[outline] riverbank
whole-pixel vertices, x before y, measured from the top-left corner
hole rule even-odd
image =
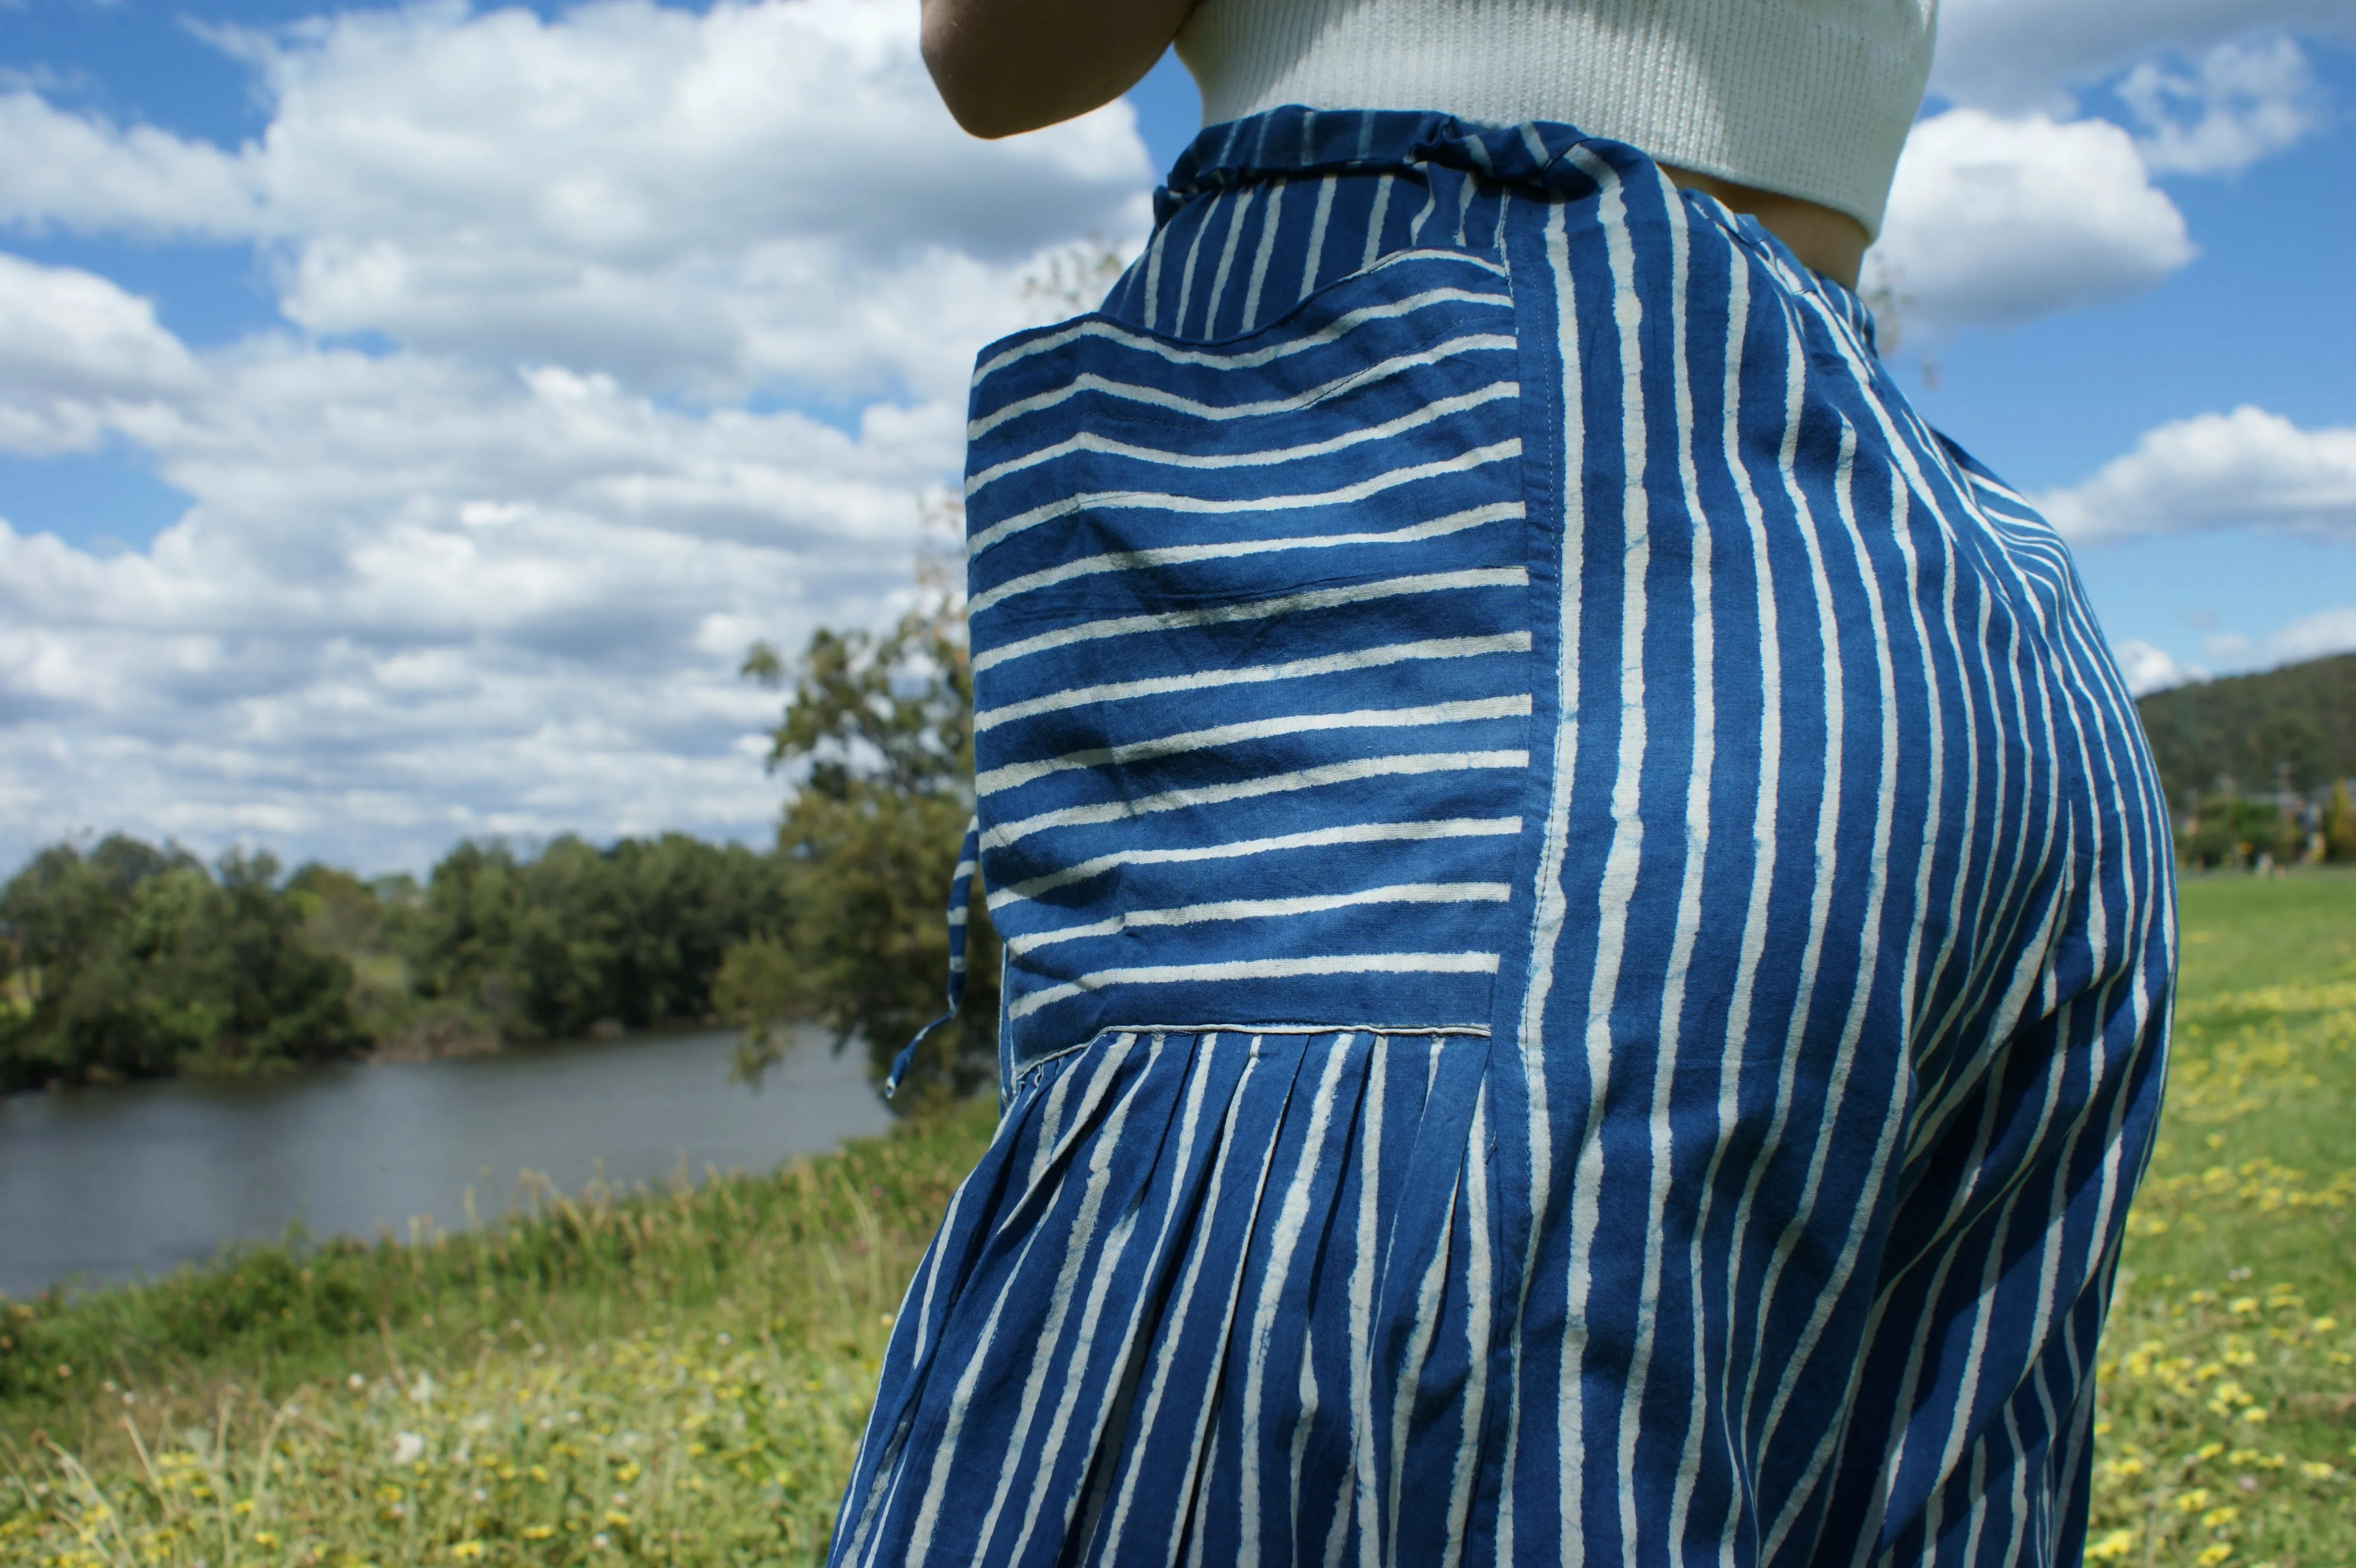
[[[902,1283],[993,1122],[988,1104],[967,1104],[784,1172],[632,1199],[542,1197],[538,1219],[419,1247],[254,1252],[241,1262],[5,1324],[9,1391],[0,1397],[0,1561],[53,1567],[425,1563],[809,1563],[819,1553]],[[2131,1234],[2102,1359],[2092,1559],[2154,1568],[2314,1568],[2356,1556],[2356,878],[2204,879],[2185,886],[2184,983],[2169,1110]]]
[[[779,1172],[637,1196],[535,1194],[535,1211],[469,1234],[421,1236],[418,1243],[253,1249],[222,1265],[59,1305],[14,1304],[0,1318],[0,1562],[84,1565],[607,1561],[606,1552],[680,1563],[806,1562],[824,1539],[901,1286],[995,1121],[988,1103],[969,1103]]]

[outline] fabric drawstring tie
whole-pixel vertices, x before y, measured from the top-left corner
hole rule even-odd
[[[892,1098],[915,1060],[919,1045],[934,1030],[958,1016],[965,993],[968,922],[971,886],[978,866],[979,826],[978,814],[969,819],[949,891],[947,914],[948,954],[947,991],[948,1010],[918,1031],[894,1058],[882,1090],[886,1099]]]

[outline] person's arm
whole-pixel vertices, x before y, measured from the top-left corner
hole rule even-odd
[[[946,104],[961,127],[979,137],[996,138],[1028,131],[1086,113],[1120,95],[1145,75],[1174,37],[1195,0],[922,0],[922,48],[926,63]]]

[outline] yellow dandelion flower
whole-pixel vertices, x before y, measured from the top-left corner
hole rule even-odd
[[[2218,1528],[2230,1523],[2239,1517],[2239,1509],[2230,1504],[2208,1510],[2202,1515],[2201,1520],[2201,1524],[2211,1529]]]
[[[2307,1462],[2300,1466],[2301,1474],[2310,1480],[2328,1480],[2336,1477],[2337,1472],[2330,1464],[2320,1462]]]
[[[604,1517],[604,1522],[610,1526],[626,1527],[631,1523],[630,1516],[621,1510],[616,1509],[608,1511]]]
[[[485,1553],[485,1545],[479,1539],[471,1539],[455,1543],[451,1549],[451,1556],[455,1561],[470,1562],[480,1559]]]
[[[280,1539],[275,1533],[268,1530],[260,1530],[253,1533],[252,1540],[256,1545],[266,1550],[273,1550],[280,1545]]]
[[[231,1513],[238,1517],[245,1517],[252,1512],[255,1506],[252,1498],[241,1498],[232,1506]]]
[[[524,1540],[536,1541],[549,1539],[556,1533],[554,1526],[541,1524],[525,1527],[519,1533]]]
[[[2224,1444],[2213,1441],[2201,1446],[2195,1453],[2194,1458],[2203,1461],[2212,1458],[2224,1451]]]
[[[2196,1513],[2206,1508],[2210,1502],[2211,1495],[2207,1488],[2194,1487],[2179,1496],[2174,1504],[2179,1510],[2188,1513]]]
[[[2254,1406],[2241,1411],[2240,1419],[2245,1422],[2257,1424],[2263,1424],[2270,1419],[2270,1412],[2263,1407]]]
[[[616,1472],[616,1479],[626,1485],[636,1480],[642,1472],[639,1466],[634,1461],[626,1462]]]
[[[2107,1561],[2125,1557],[2136,1545],[2133,1530],[2121,1529],[2111,1530],[2086,1548],[2084,1555],[2092,1559]]]
[[[2195,1560],[2201,1568],[2212,1568],[2229,1559],[2233,1554],[2234,1549],[2230,1543],[2219,1542],[2205,1548]]]

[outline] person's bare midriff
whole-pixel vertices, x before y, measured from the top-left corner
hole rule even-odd
[[[1858,286],[1862,257],[1871,240],[1865,229],[1855,218],[1810,200],[1734,183],[1716,177],[1664,164],[1662,167],[1677,185],[1709,194],[1735,212],[1751,215],[1780,240],[1804,265],[1852,289]]]

